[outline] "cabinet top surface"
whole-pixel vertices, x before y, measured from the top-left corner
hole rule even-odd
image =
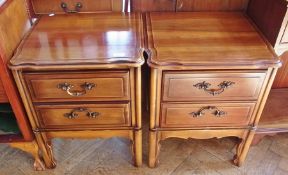
[[[63,65],[102,64],[115,63],[141,65],[144,61],[142,54],[144,46],[141,15],[136,13],[104,13],[100,14],[74,14],[68,15],[42,16],[27,36],[23,40],[14,56],[11,60],[11,64],[15,66],[22,65]]]
[[[155,12],[146,15],[147,24],[148,46],[150,50],[150,57],[148,61],[150,65],[157,66],[181,65],[184,66],[188,65],[195,66],[199,65],[212,66],[219,65],[224,66],[235,65],[253,65],[278,66],[280,62],[271,47],[262,36],[262,35],[258,33],[253,25],[244,14],[236,12],[196,12],[174,13],[160,13]]]

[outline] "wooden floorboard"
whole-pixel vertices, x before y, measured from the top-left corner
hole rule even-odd
[[[144,163],[141,168],[134,168],[131,164],[129,141],[121,138],[114,138],[106,140],[101,139],[89,140],[57,139],[53,140],[54,150],[55,156],[57,160],[57,167],[52,170],[47,170],[43,172],[35,172],[32,167],[33,159],[26,153],[3,144],[0,145],[0,175],[99,175],[157,175],[221,175],[288,175],[288,133],[280,134],[273,137],[265,137],[258,145],[251,148],[246,161],[242,167],[236,167],[230,162],[235,152],[235,145],[238,139],[232,138],[202,140],[188,139],[190,140],[174,139],[168,139],[162,143],[160,158],[160,165],[154,169],[147,168],[147,126],[145,130],[143,137],[143,157]]]

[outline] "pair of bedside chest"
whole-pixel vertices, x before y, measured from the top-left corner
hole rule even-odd
[[[236,154],[235,164],[241,165],[245,158],[278,67],[280,62],[265,38],[261,35],[245,15],[241,13],[227,12],[212,13],[198,12],[190,13],[148,13],[143,15],[138,13],[115,13],[83,14],[42,16],[23,40],[11,61],[10,67],[13,73],[32,127],[47,167],[51,168],[55,166],[51,144],[51,138],[97,138],[124,137],[131,140],[132,150],[136,166],[140,166],[142,162],[141,81],[141,66],[144,62],[144,52],[148,57],[148,64],[151,68],[150,85],[150,96],[149,167],[156,167],[159,151],[160,141],[171,137],[204,139],[234,136],[241,139]]]

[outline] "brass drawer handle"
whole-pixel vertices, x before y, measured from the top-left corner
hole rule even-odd
[[[227,112],[219,110],[217,107],[213,106],[209,106],[205,107],[202,107],[199,111],[195,112],[191,112],[190,114],[194,117],[196,118],[199,117],[203,116],[205,113],[203,112],[207,110],[208,111],[214,110],[214,112],[212,112],[213,115],[217,117],[221,117],[227,115]]]
[[[90,83],[86,82],[80,86],[84,89],[81,91],[71,91],[71,90],[74,86],[70,84],[65,82],[66,83],[61,83],[57,85],[57,88],[67,92],[67,94],[71,95],[72,96],[82,96],[86,94],[88,90],[92,90],[92,89],[97,86],[93,83]]]
[[[78,116],[77,112],[87,112],[87,117],[91,118],[95,118],[101,114],[98,112],[92,112],[90,111],[86,108],[75,108],[77,109],[73,109],[70,113],[65,113],[64,116],[65,117],[69,119],[74,119],[78,117],[79,115]]]
[[[210,94],[214,96],[214,95],[218,95],[224,92],[224,90],[230,87],[236,83],[234,82],[228,81],[224,81],[219,84],[218,87],[220,88],[216,89],[208,89],[211,85],[211,84],[204,81],[200,83],[198,83],[194,85],[193,86],[199,89],[202,89]]]
[[[67,3],[63,2],[62,2],[60,6],[61,6],[61,7],[65,13],[77,13],[81,11],[79,10],[83,7],[82,3],[78,2],[75,4],[75,9],[73,10],[69,10],[68,7]]]

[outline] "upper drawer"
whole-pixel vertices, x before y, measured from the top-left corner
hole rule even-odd
[[[115,12],[115,11],[119,12],[123,11],[126,3],[123,3],[123,0],[32,0],[32,5],[35,13],[38,14],[58,13],[81,12]],[[65,6],[66,4],[66,8],[64,8]]]
[[[256,100],[258,97],[265,78],[266,73],[265,71],[255,72],[210,72],[176,71],[170,71],[164,72],[163,79],[163,101],[197,101],[204,100],[202,101],[213,100]]]
[[[25,79],[33,101],[36,102],[45,102],[68,101],[103,101],[126,100],[130,100],[129,75],[129,71],[96,71],[94,72],[76,72],[70,73],[66,72],[44,73],[24,73],[24,77]]]

